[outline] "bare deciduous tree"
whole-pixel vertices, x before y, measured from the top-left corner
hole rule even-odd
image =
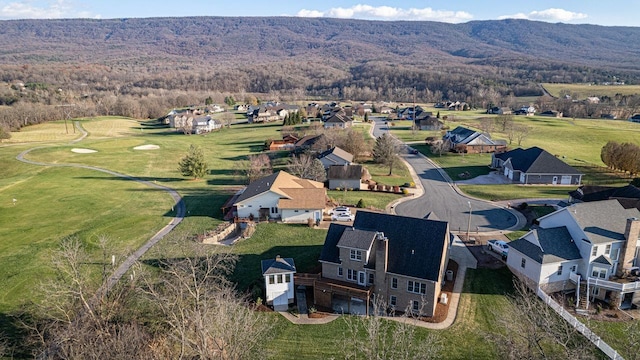
[[[496,122],[500,127],[502,132],[506,132],[511,126],[513,124],[514,120],[512,115],[500,115],[496,117]]]
[[[231,112],[227,111],[223,113],[221,117],[223,124],[229,129],[235,120],[235,116],[233,112]]]
[[[307,154],[302,154],[290,158],[287,167],[288,172],[295,176],[306,179],[322,182],[326,181],[326,172],[321,162],[312,156]]]
[[[178,258],[160,260],[161,273],[159,279],[153,276],[143,276],[144,285],[141,289],[162,314],[161,321],[168,329],[168,338],[176,352],[172,354],[171,358],[230,359],[259,358],[264,344],[263,340],[272,325],[250,309],[247,300],[237,293],[232,283],[226,279],[233,270],[238,257],[228,252],[212,251],[196,243],[182,242],[183,255]]]
[[[574,328],[557,314],[553,309],[538,298],[525,282],[515,279],[514,284],[515,293],[509,297],[506,304],[495,316],[501,329],[492,333],[487,339],[495,344],[503,359],[534,359],[563,358],[588,359],[594,357],[593,346]]]
[[[267,154],[259,154],[255,155],[249,155],[248,160],[242,166],[244,172],[250,183],[258,179],[273,173],[270,159]]]
[[[376,140],[376,143],[373,149],[373,154],[374,160],[378,163],[383,164],[389,167],[389,174],[387,175],[392,175],[393,168],[399,161],[398,155],[402,149],[402,144],[391,136],[385,133]]]
[[[430,148],[431,153],[437,154],[440,156],[444,153],[446,153],[450,148],[450,144],[451,144],[449,140],[438,140],[433,142]]]
[[[435,333],[431,332],[423,339],[417,339],[416,326],[411,323],[418,320],[411,317],[409,308],[401,317],[392,320],[386,310],[387,306],[384,302],[376,299],[373,303],[372,315],[367,317],[359,316],[345,316],[345,321],[348,329],[343,346],[346,359],[391,359],[398,360],[421,359],[438,359],[442,348],[442,344],[439,338]]]

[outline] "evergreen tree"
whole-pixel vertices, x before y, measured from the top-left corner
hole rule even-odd
[[[201,148],[195,145],[191,145],[189,149],[187,154],[180,160],[179,165],[179,170],[183,176],[193,177],[194,179],[198,179],[206,175],[208,169],[208,165],[205,160],[204,154]]]

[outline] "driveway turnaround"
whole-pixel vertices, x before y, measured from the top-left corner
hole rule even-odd
[[[503,205],[469,197],[461,193],[445,172],[428,158],[421,154],[412,154],[408,153],[401,155],[415,171],[424,189],[424,194],[418,198],[402,202],[396,205],[394,211],[400,215],[415,217],[423,217],[427,214],[433,212],[439,219],[449,222],[451,231],[463,234],[469,231],[470,235],[479,232],[493,232],[505,230],[517,230],[523,225],[519,216],[512,210],[507,208]],[[377,137],[388,131],[384,118],[373,118],[374,124],[373,135]]]

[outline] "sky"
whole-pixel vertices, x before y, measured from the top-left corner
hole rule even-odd
[[[611,26],[640,26],[640,1],[636,0],[553,0],[460,0],[456,1],[394,0],[340,0],[308,1],[304,0],[95,0],[0,0],[0,20],[21,19],[90,18],[102,19],[115,18],[205,16],[278,16],[323,17],[393,21],[401,20],[412,21],[435,21],[453,23],[461,23],[476,20],[496,20],[508,18],[514,18],[575,24],[593,24]]]

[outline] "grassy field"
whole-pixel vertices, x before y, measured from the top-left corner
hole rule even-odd
[[[613,97],[617,94],[626,95],[631,95],[640,94],[640,85],[603,85],[581,84],[546,83],[542,85],[550,94],[556,97],[560,97],[567,93],[572,96],[576,95],[578,99],[584,99],[588,97],[595,96],[599,97],[604,96]]]
[[[341,204],[351,206],[355,206],[361,198],[365,203],[365,207],[370,207],[379,210],[384,210],[387,204],[404,196],[398,194],[381,192],[359,191],[343,191],[331,190],[327,192],[329,197]]]
[[[78,119],[89,136],[78,144],[68,143],[81,135],[78,130],[74,135],[71,120],[67,125],[70,131],[67,136],[64,121],[26,127],[0,146],[0,262],[7,265],[0,267],[0,312],[15,309],[23,300],[36,297],[36,279],[45,279],[48,273],[48,261],[59,240],[70,235],[77,235],[93,249],[98,235],[105,235],[112,239],[112,252],[123,255],[135,249],[166,224],[172,214],[172,200],[166,193],[129,181],[94,171],[65,167],[55,168],[30,165],[19,162],[14,158],[20,151],[46,144],[28,154],[28,159],[46,163],[91,165],[150,180],[177,190],[183,196],[187,209],[187,217],[180,227],[195,233],[214,228],[221,220],[221,206],[245,181],[240,174],[240,163],[248,154],[262,151],[265,138],[280,138],[281,124],[234,125],[221,131],[205,135],[183,135],[152,121],[141,121],[123,118],[102,117],[94,119]],[[202,146],[211,171],[204,179],[194,181],[183,177],[177,169],[178,160],[185,155],[190,144]],[[401,165],[388,177],[386,168],[371,163],[370,170],[374,179],[391,186],[411,181],[408,170]],[[356,201],[362,198],[371,206],[382,208],[398,195],[363,192],[350,192],[347,201]],[[274,154],[274,170],[283,169],[286,164],[284,154]],[[72,152],[72,148],[89,148],[98,152],[86,154]],[[159,145],[157,150],[134,150],[138,145]]]
[[[640,124],[613,120],[562,119],[542,117],[532,117],[514,116],[515,123],[529,126],[531,130],[530,135],[521,143],[524,148],[538,146],[557,156],[567,163],[585,174],[583,180],[584,184],[603,185],[622,185],[628,183],[630,179],[623,174],[611,172],[605,168],[600,158],[601,147],[609,141],[640,143]],[[471,195],[493,200],[506,200],[518,198],[546,198],[567,197],[567,188],[546,186],[542,187],[530,186],[523,187],[511,186],[473,185],[460,188]],[[467,171],[473,177],[489,173],[490,154],[472,154],[463,156],[456,154],[444,154],[440,156],[431,154],[428,146],[417,144],[412,146],[442,166],[453,180],[461,180],[458,175]],[[410,131],[409,126],[410,122],[399,122],[392,130],[393,134],[405,141],[423,142],[427,136],[442,136],[440,131]],[[461,115],[454,115],[454,121],[448,120],[445,124],[453,129],[459,125],[479,129],[481,119],[492,115],[482,114],[482,111],[466,111],[463,119]],[[508,139],[507,134],[497,127],[491,134],[495,139]],[[509,148],[518,147],[514,142]],[[449,113],[443,111],[440,115]]]

